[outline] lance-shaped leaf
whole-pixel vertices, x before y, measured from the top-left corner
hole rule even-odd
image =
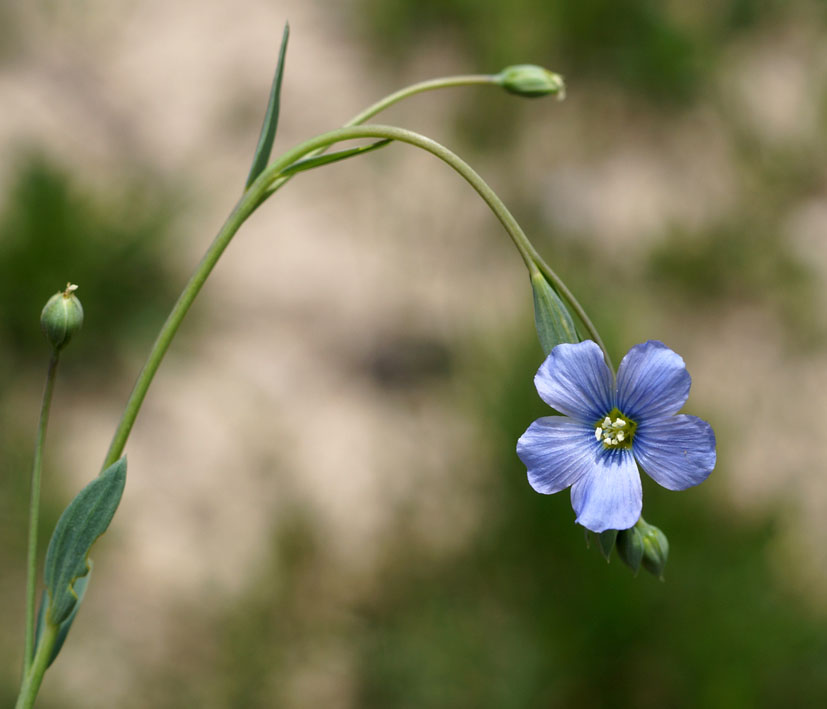
[[[245,189],[249,187],[261,173],[269,161],[277,130],[280,106],[280,94],[287,46],[289,35],[289,24],[285,23],[284,31],[277,64],[264,120]]]
[[[86,591],[93,566],[92,561],[88,559],[89,571],[86,576],[81,577],[76,580],[74,587],[77,598],[77,602],[67,618],[60,625],[58,633],[47,667],[53,663],[62,648],[77,613]],[[33,650],[33,658],[39,644],[45,625],[45,615],[48,604],[48,594],[44,589],[37,618],[35,644]]]
[[[546,357],[556,345],[563,343],[576,343],[580,341],[574,323],[568,310],[559,296],[542,273],[535,271],[531,276],[535,313],[535,324],[539,340],[544,353]]]
[[[280,176],[291,176],[299,172],[308,170],[328,164],[346,159],[369,152],[384,147],[393,141],[390,139],[383,139],[367,145],[300,160],[292,164],[280,172]]]
[[[45,583],[49,598],[46,621],[57,627],[67,620],[79,602],[79,594],[76,585],[77,580],[89,572],[88,556],[91,546],[107,529],[121,499],[126,480],[126,459],[122,458],[104,471],[80,492],[63,512],[56,526],[47,550],[45,566]]]

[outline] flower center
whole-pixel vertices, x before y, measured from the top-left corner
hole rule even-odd
[[[602,441],[604,448],[613,449],[630,449],[637,425],[637,423],[624,415],[615,407],[602,420],[598,420],[595,425],[595,437],[597,441]]]

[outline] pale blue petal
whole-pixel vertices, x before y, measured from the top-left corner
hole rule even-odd
[[[574,484],[571,491],[572,504],[577,516],[576,522],[596,533],[612,529],[622,530],[632,527],[639,519],[642,508],[642,490],[640,476],[634,458],[629,450],[606,451],[596,459],[593,468]]]
[[[677,413],[688,398],[691,381],[682,357],[660,342],[652,340],[632,347],[622,360],[618,369],[617,380],[617,405],[621,412],[639,423],[649,419],[667,416]]]
[[[643,423],[639,426],[634,438],[633,447],[635,456],[646,473],[662,486],[671,490],[681,490],[700,484],[709,476],[716,463],[716,440],[712,427],[706,421],[691,415],[679,415]]]
[[[570,486],[594,466],[595,458],[602,449],[602,444],[597,442],[591,427],[564,417],[551,416],[535,420],[519,440],[517,446],[517,454],[528,469],[528,480],[535,491],[544,494],[553,494]]]
[[[611,371],[604,360],[602,350],[592,341],[588,340],[577,344],[561,344],[555,347],[538,370],[534,380],[538,392],[542,399],[554,409],[581,422],[593,425],[598,419],[602,419],[613,407],[613,380]]]

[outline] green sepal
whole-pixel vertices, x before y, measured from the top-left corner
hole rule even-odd
[[[642,524],[640,522],[643,547],[643,555],[642,562],[645,569],[662,581],[665,579],[663,573],[669,554],[669,545],[667,537],[660,529],[641,520]]]
[[[245,189],[249,188],[250,186],[266,167],[270,157],[276,134],[278,124],[280,107],[280,94],[287,46],[289,35],[289,24],[285,23],[278,61],[275,72],[264,120]]]
[[[391,143],[392,139],[383,139],[365,146],[335,152],[315,157],[305,159],[297,161],[281,171],[280,176],[291,176],[299,172],[308,170],[328,164],[336,162],[379,149]]]
[[[642,536],[636,526],[630,529],[622,530],[618,532],[616,545],[619,556],[624,563],[631,568],[634,573],[638,573],[642,562],[644,550]]]
[[[533,291],[536,329],[543,352],[547,356],[556,345],[563,343],[575,343],[580,341],[573,321],[569,312],[561,299],[541,272],[535,271],[531,276],[531,282]]]
[[[60,625],[58,633],[47,667],[52,664],[61,650],[84,597],[88,584],[93,566],[92,560],[88,560],[89,570],[86,576],[81,577],[76,580],[74,587],[77,598],[77,602],[69,615]],[[45,626],[44,617],[48,601],[48,594],[44,589],[42,596],[37,618],[35,644],[33,649],[32,660],[36,652]]]
[[[609,562],[611,553],[615,545],[618,533],[618,530],[607,530],[598,534],[598,545],[602,554],[608,563]]]
[[[61,515],[48,546],[45,564],[45,583],[49,599],[46,621],[54,626],[59,626],[69,618],[79,601],[79,595],[75,587],[77,580],[87,575],[90,569],[88,557],[91,546],[107,529],[121,500],[126,478],[126,458],[123,457],[109,467],[78,493]]]

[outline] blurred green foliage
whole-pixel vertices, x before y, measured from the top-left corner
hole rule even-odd
[[[786,11],[803,2],[782,3],[778,0],[723,0],[708,6],[651,0],[441,0],[362,0],[362,16],[371,37],[383,53],[399,60],[417,48],[417,40],[431,32],[448,30],[470,56],[471,64],[493,72],[516,61],[537,63],[569,75],[576,74],[580,83],[587,75],[645,96],[659,103],[682,103],[694,96],[702,85],[705,71],[726,39],[761,22],[772,22],[783,5]]]
[[[667,531],[673,551],[663,585],[645,573],[635,579],[616,557],[606,566],[595,547],[586,552],[566,492],[549,498],[531,493],[523,469],[513,452],[514,442],[534,416],[548,414],[524,372],[534,369],[540,357],[534,343],[484,379],[490,395],[479,402],[487,435],[502,455],[490,481],[485,525],[472,547],[455,559],[435,560],[419,553],[389,553],[383,596],[363,609],[361,706],[370,707],[652,707],[736,707],[819,706],[827,696],[827,676],[820,670],[827,653],[827,624],[815,621],[780,589],[767,562],[767,544],[773,534],[769,520],[751,525],[733,521],[725,511],[710,504],[716,484],[675,497],[652,484],[645,484],[646,516]],[[401,539],[388,549],[411,549]]]
[[[17,692],[17,670],[11,658],[17,658],[23,635],[24,567],[29,489],[37,405],[50,349],[39,326],[41,309],[52,294],[64,288],[68,280],[80,285],[78,293],[86,313],[84,326],[65,351],[61,367],[64,377],[82,389],[84,379],[95,389],[108,384],[111,376],[120,374],[125,352],[132,342],[144,347],[175,298],[171,285],[172,268],[164,259],[163,240],[167,237],[173,213],[171,199],[149,181],[133,176],[108,190],[81,185],[69,172],[38,153],[22,155],[8,175],[9,184],[0,206],[0,393],[6,394],[17,381],[31,382],[31,419],[22,415],[15,398],[0,398],[0,525],[4,542],[0,559],[7,571],[0,580],[0,597],[5,600],[0,616],[5,632],[0,644],[0,656],[10,659],[0,677],[0,703],[11,707]],[[40,539],[47,541],[63,506],[75,491],[66,491],[58,481],[64,480],[47,455],[44,479],[54,481],[45,486],[40,518]]]
[[[152,337],[152,329],[159,325],[175,297],[170,285],[171,267],[164,259],[163,240],[168,234],[172,213],[169,198],[147,181],[133,180],[123,190],[107,194],[77,185],[69,173],[39,155],[31,154],[20,160],[0,211],[0,359],[5,365],[0,373],[0,388],[24,368],[45,368],[49,348],[39,328],[40,311],[48,298],[71,282],[79,285],[78,295],[86,312],[83,331],[72,341],[66,363],[101,376],[117,367],[120,349],[139,338]]]
[[[281,524],[265,561],[240,602],[204,624],[204,617],[186,616],[187,661],[148,679],[144,706],[269,707],[288,704],[294,674],[311,665],[336,684],[336,665],[323,665],[330,648],[355,648],[356,666],[348,668],[346,686],[355,687],[355,706],[380,709],[585,707],[769,709],[780,706],[821,706],[827,696],[827,675],[822,670],[827,651],[827,625],[781,589],[766,552],[773,535],[773,520],[742,522],[712,501],[725,470],[717,470],[708,486],[676,496],[645,480],[646,515],[667,532],[673,549],[663,584],[643,572],[636,579],[615,555],[607,566],[595,545],[587,549],[582,529],[576,526],[567,493],[545,497],[530,491],[513,443],[532,419],[547,412],[525,372],[534,370],[541,357],[535,341],[516,347],[508,360],[468,363],[460,368],[476,393],[469,405],[480,418],[480,438],[489,442],[495,459],[484,482],[484,524],[466,548],[446,556],[425,551],[403,521],[383,543],[384,557],[374,589],[355,604],[336,605],[326,587],[336,583],[318,530],[297,512]]]
[[[815,280],[808,266],[791,253],[780,232],[770,229],[762,222],[749,225],[743,221],[723,225],[698,234],[688,234],[678,227],[662,242],[653,247],[648,264],[648,278],[658,288],[679,294],[687,306],[711,306],[717,302],[750,302],[773,309],[790,334],[813,339],[817,334],[817,320],[813,302]]]

